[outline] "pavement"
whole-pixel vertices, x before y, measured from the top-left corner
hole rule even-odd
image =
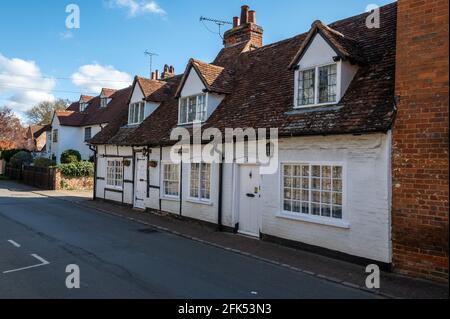
[[[317,298],[345,299],[364,298],[448,298],[448,286],[409,278],[390,273],[381,273],[381,289],[369,290],[365,287],[366,274],[364,267],[302,251],[229,233],[218,232],[199,223],[182,220],[169,216],[143,212],[101,201],[91,201],[91,192],[43,191],[8,181],[0,181],[0,298],[220,298],[284,298],[288,299]],[[70,290],[65,287],[65,267],[69,264],[77,264],[81,270],[81,289]],[[30,265],[42,265],[35,268],[3,274],[4,270],[19,269]]]

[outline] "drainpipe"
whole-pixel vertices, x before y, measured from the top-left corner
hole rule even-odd
[[[162,163],[163,156],[162,154],[163,148],[164,147],[160,146],[160,155],[159,172],[159,183],[160,187],[159,192],[160,190],[159,199],[159,210],[160,214],[162,211],[162,207],[161,190],[163,189],[163,185],[161,183],[161,174],[163,174],[162,168],[163,170]]]
[[[218,208],[218,231],[221,232],[223,231],[222,217],[223,213],[222,211],[223,193],[223,169],[224,171],[223,157],[222,160],[220,164],[219,165],[219,189]]]
[[[91,145],[89,146],[90,150],[94,152],[94,181],[93,198],[94,202],[97,198],[96,194],[97,188],[97,177],[98,157],[97,159],[98,150],[97,146],[94,147]]]
[[[182,154],[182,150],[180,150],[179,153],[181,157],[180,170],[180,199],[179,214],[181,217],[183,216],[182,211],[183,193],[183,163]]]

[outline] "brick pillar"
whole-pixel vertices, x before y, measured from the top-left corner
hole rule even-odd
[[[394,269],[399,272],[418,277],[439,281],[448,281],[448,251],[449,231],[448,217],[449,207],[449,152],[448,138],[449,108],[448,72],[449,64],[448,22],[449,0],[398,0],[398,11],[396,81],[396,94],[398,98],[398,112],[393,131],[393,205],[392,210],[393,256]]]

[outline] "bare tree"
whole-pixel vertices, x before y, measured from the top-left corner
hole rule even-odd
[[[44,101],[40,103],[32,108],[26,112],[26,115],[32,124],[41,125],[46,125],[51,123],[52,118],[54,111],[59,110],[65,110],[69,104],[69,100],[59,99],[53,102]]]

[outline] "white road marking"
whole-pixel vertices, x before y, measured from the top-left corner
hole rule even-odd
[[[36,254],[32,254],[30,255],[42,263],[35,265],[27,267],[20,268],[6,271],[3,272],[3,274],[5,274],[22,271],[47,265],[51,264],[50,263],[41,257]]]
[[[19,248],[22,246],[13,240],[8,240],[8,242],[12,244],[14,246],[18,248]]]

